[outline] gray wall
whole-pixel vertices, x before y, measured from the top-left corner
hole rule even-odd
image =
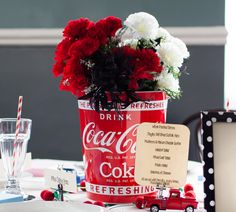
[[[53,57],[54,47],[43,47],[0,47],[0,117],[16,117],[18,95],[24,95],[23,112],[23,117],[33,118],[32,138],[29,143],[29,150],[33,152],[33,157],[48,158],[72,159],[76,160],[81,159],[81,141],[79,131],[79,120],[77,112],[77,104],[76,99],[69,93],[58,91],[59,81],[53,77],[51,70],[53,62]],[[224,47],[211,46],[190,46],[191,59],[187,63],[189,75],[183,74],[181,82],[184,93],[180,100],[170,102],[168,110],[168,122],[180,123],[188,116],[203,109],[223,107],[223,87],[224,69],[223,65]],[[195,145],[192,141],[190,159],[198,160],[198,156],[196,150]]]
[[[24,95],[22,117],[30,118],[33,120],[32,127],[32,137],[29,143],[29,150],[33,152],[33,157],[48,158],[75,159],[81,159],[81,147],[79,135],[79,124],[77,116],[77,107],[76,98],[72,97],[69,93],[62,92],[58,90],[59,81],[53,77],[51,70],[53,62],[54,47],[0,47],[0,97],[0,117],[16,117],[18,96]]]
[[[114,0],[0,0],[0,28],[23,27],[37,27],[62,27],[71,19],[75,19],[79,17],[87,17],[95,20],[110,15],[118,16],[123,19],[131,13],[141,11],[145,11],[150,13],[157,17],[162,26],[203,26],[224,25],[224,0],[118,0],[120,1]]]

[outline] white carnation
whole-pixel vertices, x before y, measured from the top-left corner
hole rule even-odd
[[[127,39],[131,39],[130,40],[134,38],[135,38],[133,30],[129,28],[124,29],[126,30],[122,29],[117,30],[116,35],[116,36],[120,36],[122,42],[123,41]]]
[[[165,29],[161,27],[159,27],[157,31],[157,38],[161,38],[160,37],[165,41],[170,41],[172,37],[169,32]]]
[[[178,92],[180,91],[179,80],[179,79],[174,78],[173,74],[172,73],[168,73],[167,69],[166,71],[165,69],[164,72],[163,70],[157,79],[158,80],[157,84],[157,88],[162,89],[167,89],[173,92]]]
[[[136,39],[126,39],[122,42],[122,46],[127,46],[127,45],[131,47],[132,48],[136,49],[138,42],[138,40]]]
[[[158,54],[160,58],[165,65],[176,67],[181,67],[183,62],[183,55],[181,51],[180,50],[176,44],[175,46],[173,42],[167,42],[165,43],[161,43],[159,47],[157,49]]]
[[[180,50],[182,54],[183,58],[187,58],[191,55],[190,54],[184,42],[178,38],[174,37],[172,37],[172,42],[176,45],[177,45]]]
[[[157,31],[159,26],[159,24],[155,17],[147,13],[143,12],[138,12],[140,13],[136,13],[129,15],[127,19],[125,20],[124,25],[125,25],[133,31],[132,33],[134,37],[140,39],[140,38],[151,39],[155,39],[157,35]]]

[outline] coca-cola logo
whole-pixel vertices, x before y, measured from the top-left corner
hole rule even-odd
[[[123,132],[109,131],[105,132],[101,130],[100,131],[96,131],[96,124],[93,122],[89,122],[85,127],[83,133],[82,139],[84,148],[87,150],[97,150],[103,152],[113,153],[113,149],[115,150],[117,154],[123,154],[128,152],[129,150],[131,154],[134,154],[136,150],[136,142],[137,128],[139,124],[132,125]],[[114,145],[114,148],[111,148],[112,145]]]

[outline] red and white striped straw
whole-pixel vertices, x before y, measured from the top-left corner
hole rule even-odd
[[[20,129],[20,125],[21,117],[22,108],[23,96],[19,96],[18,104],[17,117],[16,124],[15,139],[13,147],[13,161],[12,174],[14,177],[15,171],[14,172],[16,160],[16,155],[17,141]]]

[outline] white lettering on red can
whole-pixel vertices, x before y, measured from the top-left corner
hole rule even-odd
[[[120,111],[137,111],[144,110],[148,111],[155,110],[165,110],[167,107],[167,100],[159,100],[155,101],[139,102],[137,102],[131,103],[129,106],[123,109],[120,109]],[[80,109],[89,110],[93,110],[90,105],[88,100],[78,100],[78,106]],[[103,120],[112,120],[112,117],[108,114],[109,115],[105,118],[104,114],[100,116]],[[113,111],[114,111],[114,109],[110,110]],[[120,120],[122,120],[121,118]]]
[[[118,167],[112,167],[111,163],[106,162],[102,162],[99,168],[99,170],[100,172],[103,177],[107,178],[111,177],[118,178],[129,178],[134,177],[134,166],[128,167],[126,162],[122,163],[122,166]]]
[[[136,149],[136,144],[135,140],[137,132],[137,128],[140,124],[136,124],[128,128],[121,134],[121,132],[117,132],[109,131],[105,133],[104,131],[95,131],[96,126],[94,122],[91,122],[86,125],[84,129],[82,138],[84,147],[87,150],[98,150],[102,152],[107,152],[112,153],[111,148],[107,148],[105,147],[109,147],[113,144],[115,145],[115,149],[117,154],[123,154],[129,151],[130,151],[131,154],[134,154]],[[117,141],[116,139],[118,134],[119,135]]]
[[[109,186],[99,185],[93,184],[86,182],[86,191],[93,193],[100,194],[105,195],[103,194],[114,196],[126,195],[128,196],[135,195],[139,194],[140,195],[148,194],[155,191],[155,188],[151,186]]]

